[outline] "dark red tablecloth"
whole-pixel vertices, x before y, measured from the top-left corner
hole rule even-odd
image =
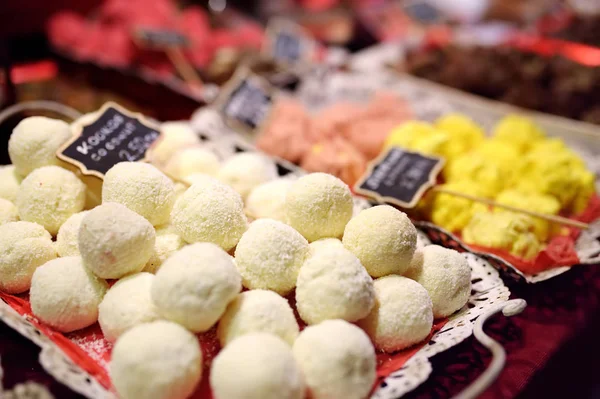
[[[496,316],[486,324],[486,332],[504,345],[508,355],[505,369],[491,388],[482,396],[486,399],[567,397],[574,398],[586,398],[598,393],[598,371],[600,367],[599,332],[600,324],[600,266],[582,266],[550,281],[532,286],[510,286],[513,298],[525,298],[529,305],[521,315],[510,318]],[[458,346],[431,359],[434,370],[428,381],[409,394],[407,398],[445,398],[455,395],[463,389],[482,372],[490,361],[490,354],[471,337]],[[15,383],[31,380],[46,384],[57,398],[66,399],[79,397],[46,374],[37,362],[38,348],[0,322],[0,354],[5,374],[4,387],[10,389]]]

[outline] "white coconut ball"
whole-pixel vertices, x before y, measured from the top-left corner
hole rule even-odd
[[[120,278],[128,274],[140,272],[144,267],[154,250],[155,238],[155,231],[152,225],[144,218],[123,205],[115,203],[105,203],[91,210],[86,214],[81,222],[78,238],[78,246],[85,265],[99,277],[110,279]]]
[[[302,177],[293,183],[287,194],[285,207],[289,224],[302,234],[310,242],[329,237],[341,237],[348,222],[352,218],[353,208],[353,200],[349,187],[339,179],[331,175],[323,173],[313,173]]]
[[[218,179],[231,186],[245,199],[253,189],[261,184],[278,178],[277,169],[273,161],[264,155],[257,153],[249,152],[245,152],[234,155],[225,161],[217,174]]]
[[[170,216],[175,200],[174,183],[165,175],[153,165],[141,162],[121,162],[112,167],[105,175],[102,191],[102,202],[118,202],[144,217],[155,227],[169,222]]]
[[[196,184],[222,184],[221,182],[214,177],[209,175],[205,173],[196,173],[189,175],[182,179],[184,182],[191,186],[191,185]]]
[[[433,324],[433,316],[431,299],[423,286],[408,278],[395,275],[391,275],[377,279],[374,283],[376,296],[376,301],[372,311],[366,318],[358,322],[359,326],[364,329],[371,338],[377,348],[386,352],[393,352],[406,348],[422,341],[429,335]]]
[[[276,220],[286,223],[287,219],[285,208],[285,202],[288,191],[292,184],[291,179],[277,179],[262,184],[253,189],[248,196],[246,200],[246,210],[254,219],[267,218]]]
[[[5,224],[11,222],[15,222],[19,220],[18,211],[17,207],[11,202],[0,197],[0,225]]]
[[[349,399],[363,399],[367,397],[375,381],[376,375],[376,357],[374,348],[366,333],[354,325],[342,320],[328,320],[314,326],[310,326],[303,330],[294,343],[293,350],[294,355],[299,363],[313,398],[318,399],[340,398]]]
[[[235,250],[236,265],[242,276],[244,287],[251,289],[267,289],[272,290],[282,295],[289,293],[296,285],[296,281],[301,267],[308,255],[308,242],[299,233],[289,226],[281,222],[270,219],[259,219],[250,224],[248,231],[242,236]]]
[[[90,211],[84,211],[75,214],[68,218],[60,228],[57,235],[55,244],[58,255],[62,257],[71,256],[80,256],[78,237],[81,223],[84,217]]]
[[[5,199],[14,203],[16,199],[20,184],[22,179],[17,174],[13,165],[8,165],[4,166],[0,166],[0,198]]]
[[[248,223],[244,211],[243,202],[239,194],[230,187],[210,179],[205,179],[194,184],[177,200],[171,215],[173,225],[184,240],[190,243],[199,242],[211,242],[228,251],[234,247],[248,227]]]
[[[98,320],[105,339],[110,342],[113,342],[126,331],[135,326],[144,323],[150,322],[160,318],[156,308],[151,299],[150,291],[154,279],[154,275],[147,273],[139,273],[125,277],[121,279],[109,289],[99,306]]]
[[[252,333],[237,338],[224,348],[216,357],[211,365],[210,383],[215,399],[303,399],[305,395],[305,385],[303,376],[288,344],[277,336],[265,333]]]
[[[471,290],[471,269],[465,257],[456,251],[435,245],[430,245],[416,251],[411,267],[406,276],[416,281],[424,287],[428,292],[433,304],[433,314],[435,318],[447,317],[463,307],[468,301]]]
[[[182,179],[190,175],[197,173],[203,173],[215,176],[220,167],[220,160],[213,152],[206,148],[201,147],[185,148],[177,152],[170,158],[166,165],[164,170],[168,175],[178,179]]]
[[[357,256],[372,277],[379,277],[391,274],[403,274],[410,267],[410,263],[416,248],[417,238],[417,231],[406,214],[388,205],[379,205],[362,211],[347,224],[342,241],[345,247]]]
[[[37,268],[33,274],[30,292],[30,301],[33,314],[43,322],[62,332],[70,332],[87,327],[95,323],[98,318],[98,307],[108,289],[108,284],[85,268],[80,257],[65,257],[52,260]]]
[[[59,160],[56,156],[57,150],[72,137],[72,134],[69,125],[63,121],[40,116],[34,116],[23,119],[14,129],[10,137],[8,144],[8,150],[11,161],[15,168],[17,174],[24,177],[36,169],[45,166],[54,165],[58,165]]]
[[[136,326],[124,333],[117,341],[113,348],[109,367],[111,380],[118,394],[121,399],[184,399],[189,397],[195,390],[202,377],[202,365],[203,357],[197,337],[177,324],[166,321],[155,321]]]
[[[19,211],[19,216],[21,220],[37,223],[41,225],[53,235],[56,235],[60,227],[70,216],[83,210],[85,204],[86,186],[71,172],[56,166],[45,166],[31,172],[22,182],[16,200],[16,205]]]
[[[163,264],[157,273],[152,286],[151,295],[160,315],[167,319],[178,323],[190,330],[196,332],[204,332],[211,328],[225,312],[227,306],[241,290],[241,278],[230,256],[216,245],[209,243],[198,243],[187,246],[171,255]]]
[[[144,272],[155,274],[169,256],[184,246],[185,242],[177,232],[173,226],[169,225],[166,225],[156,229],[156,237],[154,250],[144,269]]]
[[[149,151],[149,157],[152,162],[162,167],[178,150],[195,146],[202,144],[199,138],[193,131],[188,122],[176,121],[162,123],[160,128],[161,136],[154,146]]]
[[[315,241],[311,242],[309,245],[309,256],[312,256],[324,250],[335,248],[339,248],[344,249],[342,242],[336,238],[325,238]]]
[[[16,294],[24,292],[30,288],[32,276],[36,268],[49,261],[56,258],[56,253],[49,233],[40,225],[28,222],[19,221],[4,224],[0,226],[0,290],[12,294]]]
[[[270,333],[276,335],[292,346],[299,332],[299,327],[292,309],[286,299],[272,291],[266,290],[251,290],[239,294],[230,304],[219,322],[218,335],[222,348],[238,337],[250,333],[261,332]]]
[[[300,270],[297,281],[296,296],[297,308],[301,318],[308,324],[316,324],[329,319],[341,319],[352,322],[366,317],[373,307],[375,298],[373,281],[359,261],[352,253],[340,246],[321,250],[308,258]]]

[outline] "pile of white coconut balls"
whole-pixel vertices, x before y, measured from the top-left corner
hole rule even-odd
[[[405,213],[385,205],[372,207],[353,216],[353,200],[349,188],[337,178],[323,173],[308,174],[294,181],[279,179],[273,161],[257,153],[241,153],[223,161],[206,149],[184,123],[165,124],[162,139],[151,153],[156,166],[142,162],[117,164],[105,174],[100,205],[86,205],[88,187],[72,172],[61,167],[54,153],[72,134],[71,126],[61,121],[34,116],[19,123],[9,141],[9,152],[13,165],[0,169],[0,290],[14,295],[28,291],[32,310],[37,319],[64,333],[88,327],[98,321],[107,341],[115,342],[109,368],[114,387],[122,399],[137,398],[177,399],[191,396],[202,378],[203,356],[196,335],[215,327],[222,349],[211,364],[210,385],[216,399],[303,398],[309,393],[314,398],[366,398],[376,379],[376,350],[394,352],[421,342],[430,334],[434,318],[443,318],[464,307],[470,293],[470,269],[464,257],[454,251],[433,245],[417,249],[417,231]],[[160,169],[190,184],[189,188],[173,183]],[[303,330],[290,303],[294,303],[300,320],[307,326]]]

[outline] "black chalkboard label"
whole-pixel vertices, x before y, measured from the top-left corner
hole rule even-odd
[[[221,100],[221,109],[226,121],[242,125],[251,130],[258,128],[265,120],[272,106],[273,99],[269,89],[265,86],[265,82],[252,75],[247,75],[245,78],[235,81],[226,93],[226,98]]]
[[[315,49],[315,42],[301,27],[289,21],[277,19],[269,22],[266,32],[266,38],[264,52],[276,62],[288,65],[292,65],[304,62],[311,62]]]
[[[406,208],[414,207],[427,189],[435,185],[437,176],[445,163],[444,159],[405,150],[394,146],[371,163],[365,175],[355,184],[355,191],[360,194],[374,198],[379,201],[391,203]]]
[[[433,23],[442,21],[443,19],[442,15],[437,9],[426,2],[421,0],[410,3],[404,5],[403,7],[404,11],[408,16],[417,21],[424,23]]]
[[[162,30],[142,27],[138,27],[135,31],[135,39],[141,46],[151,48],[161,49],[168,48],[186,47],[190,44],[188,38],[179,32],[170,30]]]
[[[113,103],[107,103],[98,111],[99,115],[95,121],[83,127],[80,133],[67,143],[56,154],[61,159],[79,167],[84,174],[93,175],[102,178],[111,167],[120,162],[129,161],[139,161],[145,158],[147,150],[159,137],[159,129],[148,122],[139,114],[132,113]]]

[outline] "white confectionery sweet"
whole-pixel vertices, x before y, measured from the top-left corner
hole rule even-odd
[[[156,229],[156,237],[154,251],[147,263],[143,271],[146,272],[155,274],[164,262],[171,254],[180,249],[185,245],[184,241],[179,235],[173,226],[169,225],[165,225]]]
[[[128,274],[140,272],[144,267],[154,250],[155,238],[155,231],[153,227],[147,220],[123,205],[115,203],[105,203],[91,210],[84,217],[81,223],[78,239],[78,246],[85,265],[99,277],[110,279],[120,278]]]
[[[435,245],[429,245],[416,252],[409,270],[406,276],[420,283],[428,292],[431,298],[433,306],[433,314],[435,318],[447,317],[463,307],[467,303],[471,290],[471,269],[465,257],[456,251]]]
[[[56,166],[44,166],[30,173],[22,182],[16,200],[16,205],[19,211],[19,216],[21,220],[33,222],[40,224],[53,235],[56,235],[60,227],[70,216],[83,210],[85,204],[86,186],[71,172]]]
[[[23,119],[14,129],[8,143],[8,151],[12,164],[15,166],[17,174],[24,177],[35,169],[45,166],[52,165],[58,165],[59,160],[56,156],[57,150],[72,137],[72,133],[68,124],[61,120],[38,116],[34,116]]]
[[[166,122],[161,124],[161,135],[159,139],[149,152],[149,159],[155,164],[161,167],[165,165],[168,160],[172,157],[174,153],[183,148],[187,148],[198,145],[201,143],[199,138],[190,127],[188,122],[176,121],[171,122]]]
[[[250,224],[248,231],[242,236],[235,250],[236,265],[242,276],[244,287],[251,289],[267,289],[272,290],[282,295],[286,295],[295,287],[299,271],[309,253],[308,242],[299,233],[289,226],[281,222],[270,219],[258,219]]]
[[[84,211],[71,215],[60,228],[57,235],[55,244],[58,255],[62,257],[71,256],[80,256],[78,237],[81,224],[84,217],[89,211]]]
[[[218,157],[213,152],[206,148],[200,147],[184,148],[177,152],[170,158],[165,167],[165,172],[170,176],[178,179],[182,179],[190,175],[197,173],[203,173],[215,176],[220,167],[220,162]]]
[[[409,268],[412,257],[416,248],[417,238],[417,231],[406,214],[388,205],[379,205],[362,211],[349,222],[344,230],[343,242],[344,246],[358,257],[371,276],[376,278],[390,274],[403,274]]]
[[[202,377],[202,365],[203,357],[197,337],[177,324],[166,321],[156,321],[136,326],[124,333],[117,341],[112,351],[109,369],[112,382],[118,394],[121,399],[186,399],[193,393]]]
[[[17,174],[13,165],[6,165],[4,166],[0,166],[0,198],[3,198],[12,202],[16,201],[17,194],[21,183],[21,178]]]
[[[294,344],[293,351],[295,357],[299,363],[306,380],[307,385],[314,399],[342,398],[347,399],[363,399],[367,397],[375,381],[376,375],[376,357],[373,345],[364,331],[354,325],[342,320],[329,320],[316,325],[308,327],[301,332]]]
[[[120,203],[144,217],[155,227],[169,222],[170,216],[175,200],[174,183],[154,166],[143,162],[121,162],[112,167],[105,175],[102,191],[102,201]]]
[[[218,331],[218,336],[222,347],[224,347],[236,338],[249,333],[263,332],[277,335],[289,344],[292,345],[299,332],[299,327],[292,309],[287,300],[272,291],[266,290],[251,290],[239,294],[230,304],[219,322]]]
[[[222,184],[221,182],[214,177],[209,175],[205,173],[195,173],[190,175],[189,175],[182,179],[185,183],[189,184],[190,186],[197,183],[206,184],[216,184],[214,183]]]
[[[309,245],[309,256],[312,256],[321,251],[332,248],[344,248],[342,241],[336,238],[325,238],[315,241],[311,242]]]
[[[406,348],[422,341],[429,335],[433,324],[433,316],[431,300],[426,290],[419,284],[412,280],[405,277],[394,275],[378,278],[374,283],[376,296],[376,301],[372,311],[366,318],[358,322],[359,326],[364,329],[371,338],[377,348],[386,352],[392,352]]]
[[[218,245],[227,251],[233,248],[247,228],[248,224],[243,207],[243,202],[239,194],[230,187],[211,179],[201,179],[203,180],[193,184],[177,201],[171,215],[173,225],[185,241],[190,243],[197,242],[210,242]]]
[[[231,186],[245,199],[255,187],[261,184],[278,178],[277,169],[273,161],[269,158],[262,154],[250,152],[245,152],[234,155],[225,161],[217,174],[218,179]]]
[[[215,399],[303,399],[305,395],[305,385],[303,376],[288,344],[278,337],[267,333],[250,333],[234,340],[217,355],[212,364],[210,376],[210,383]]]
[[[188,188],[188,185],[180,182],[175,182],[174,187],[175,198],[176,200],[179,199]]]
[[[287,222],[287,218],[285,208],[285,201],[288,191],[292,184],[292,180],[288,179],[277,179],[262,184],[253,189],[248,196],[246,200],[246,209],[251,216],[256,219],[263,218],[269,218],[283,222]]]
[[[341,246],[332,246],[321,249],[307,259],[300,270],[297,281],[296,296],[297,309],[301,318],[309,325],[316,324],[329,319],[341,319],[352,322],[366,317],[374,306],[375,294],[372,279],[360,262],[352,253]]]
[[[136,325],[153,321],[159,319],[158,312],[151,299],[150,291],[155,276],[149,273],[138,273],[121,279],[109,289],[99,306],[98,321],[102,330],[105,339],[110,342],[114,341],[125,332]]]
[[[0,225],[11,222],[15,222],[19,220],[18,211],[16,206],[11,202],[5,199],[0,198]]]
[[[40,225],[28,222],[19,221],[5,224],[0,226],[0,290],[12,294],[17,294],[27,291],[30,287],[32,275],[37,267],[51,260],[56,258],[56,253],[49,233]]]
[[[211,328],[219,319],[225,311],[227,306],[241,290],[241,278],[230,256],[216,245],[209,243],[196,243],[185,247],[171,255],[163,264],[156,274],[151,290],[152,299],[162,317],[180,324],[193,332],[204,332]]]
[[[349,187],[339,179],[331,175],[323,173],[311,173],[297,180],[288,191],[285,207],[289,224],[302,234],[310,242],[323,238],[332,237],[341,237],[348,222],[352,218],[353,208],[353,200]]]
[[[33,274],[29,298],[33,314],[41,321],[62,332],[70,332],[87,327],[95,323],[98,318],[98,307],[108,289],[108,284],[85,268],[80,257],[65,257],[52,260],[37,268]]]

